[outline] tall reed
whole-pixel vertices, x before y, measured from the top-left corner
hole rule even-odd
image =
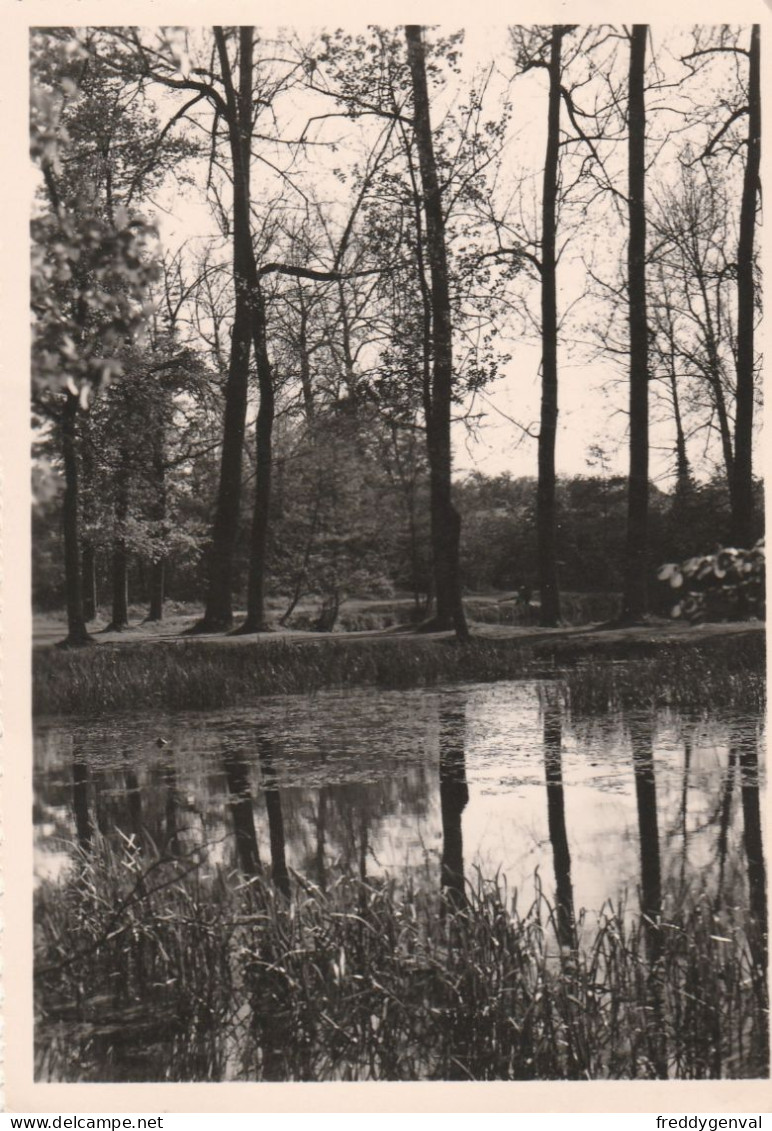
[[[290,900],[261,878],[246,882],[223,867],[203,869],[200,857],[143,856],[130,839],[119,850],[98,839],[89,855],[81,853],[65,882],[41,884],[36,903],[36,1061],[39,1080],[440,1080],[648,1078],[662,1073],[688,1079],[767,1075],[767,986],[752,953],[752,921],[719,912],[698,892],[681,906],[667,908],[656,926],[620,906],[606,906],[593,923],[580,921],[576,948],[559,946],[551,906],[538,887],[532,903],[522,907],[501,879],[469,890],[465,908],[455,908],[425,889],[339,878],[326,892],[295,876]],[[660,933],[654,961],[649,946],[652,929]]]

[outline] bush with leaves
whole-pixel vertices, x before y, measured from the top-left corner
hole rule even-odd
[[[691,557],[681,563],[668,563],[660,567],[657,575],[660,582],[668,584],[673,591],[674,601],[671,611],[672,617],[683,617],[692,622],[715,620],[739,620],[765,617],[765,549],[763,537],[750,550],[721,548],[712,554]]]

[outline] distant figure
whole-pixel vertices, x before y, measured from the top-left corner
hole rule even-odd
[[[524,584],[518,587],[518,600],[523,608],[528,608],[530,604],[532,596],[532,590],[531,586],[527,584]]]

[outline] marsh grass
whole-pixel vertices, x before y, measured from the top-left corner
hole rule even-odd
[[[755,710],[764,700],[764,639],[760,635],[642,648],[620,640],[618,650],[606,648],[604,654],[636,657],[627,665],[589,658],[586,645],[545,640],[536,645],[509,640],[475,640],[463,648],[450,640],[386,638],[308,642],[221,643],[202,641],[157,642],[146,646],[109,646],[74,651],[36,650],[33,661],[33,706],[36,714],[90,714],[156,708],[171,710],[207,710],[256,704],[263,695],[311,692],[327,688],[358,687],[401,688],[451,682],[474,682],[566,675],[572,702],[599,707],[626,703],[699,706],[718,705]]]
[[[661,646],[656,655],[616,662],[594,658],[584,659],[563,671],[561,683],[565,702],[575,715],[592,715],[623,707],[668,706],[686,711],[709,707],[763,713],[766,700],[765,645],[762,637],[750,637],[705,647]]]
[[[202,870],[200,858],[146,857],[128,840],[120,849],[98,840],[89,854],[80,853],[64,882],[42,884],[36,898],[36,1067],[40,1080],[435,1080],[643,1078],[661,1075],[690,1079],[761,1076],[767,1073],[767,999],[763,973],[741,912],[717,913],[699,892],[681,906],[667,908],[657,927],[619,907],[607,906],[593,924],[579,922],[580,947],[558,946],[550,903],[538,887],[533,903],[523,909],[501,880],[469,889],[465,907],[453,910],[424,889],[398,888],[390,882],[339,880],[325,892],[295,876],[291,901],[259,877],[248,882],[222,868]]]

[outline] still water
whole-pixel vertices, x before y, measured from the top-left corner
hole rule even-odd
[[[324,887],[340,876],[381,877],[456,893],[498,875],[525,910],[539,887],[557,910],[565,931],[582,909],[588,922],[610,901],[638,913],[701,891],[718,900],[729,891],[733,903],[765,922],[758,769],[761,722],[756,718],[647,712],[579,719],[568,717],[554,685],[516,682],[402,691],[350,691],[265,699],[258,708],[212,713],[37,721],[34,810],[36,881],[58,882],[74,867],[74,847],[87,847],[94,835],[149,844],[161,852],[205,847],[203,867],[225,866],[243,874],[269,873],[280,888],[288,889],[293,873]]]

